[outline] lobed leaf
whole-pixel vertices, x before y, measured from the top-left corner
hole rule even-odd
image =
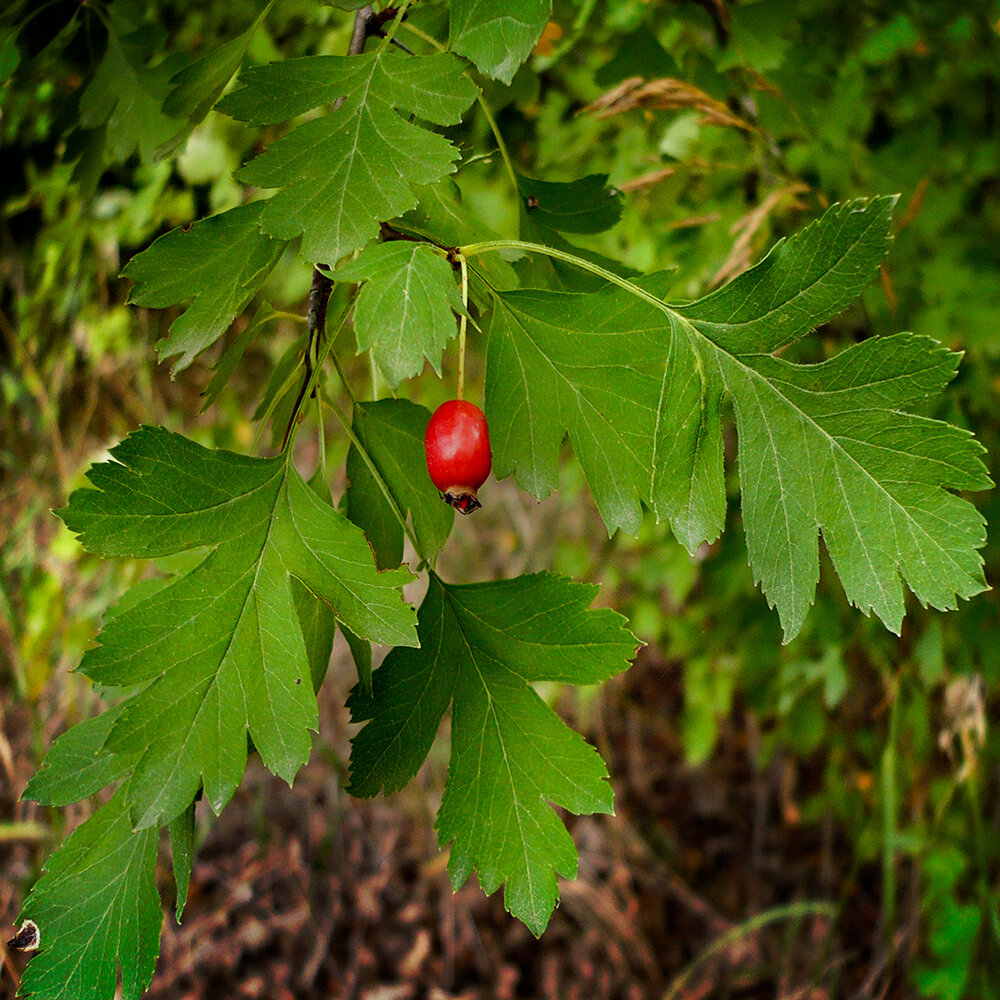
[[[649,490],[653,434],[657,421],[660,379],[667,342],[663,315],[636,298],[616,289],[595,294],[518,290],[500,294],[489,332],[485,399],[497,478],[513,472],[521,487],[541,499],[558,486],[559,452],[563,438],[568,432],[609,532],[619,527],[636,534],[641,520],[641,501]]]
[[[497,476],[512,472],[524,488],[540,498],[557,485],[559,443],[568,432],[607,528],[637,532],[643,502],[672,523],[675,534],[691,550],[721,533],[726,509],[720,410],[723,394],[731,396],[737,415],[743,512],[751,566],[790,639],[797,633],[813,600],[819,572],[818,535],[821,531],[850,601],[897,632],[902,621],[904,581],[922,602],[945,609],[985,588],[979,549],[985,541],[984,522],[972,505],[948,492],[989,487],[979,444],[958,428],[907,413],[903,408],[938,392],[954,375],[957,356],[909,334],[866,342],[821,365],[795,365],[768,354],[834,314],[859,294],[876,269],[887,245],[892,198],[840,205],[720,291],[687,306],[669,307],[648,290],[656,281],[584,295],[525,290],[499,294],[488,345],[486,399]]]
[[[442,844],[452,843],[449,871],[456,890],[475,868],[488,895],[505,882],[505,906],[538,936],[544,930],[558,897],[557,874],[575,878],[577,857],[573,841],[548,804],[554,803],[575,813],[612,812],[612,794],[604,764],[597,752],[564,724],[531,687],[533,681],[550,680],[579,684],[596,684],[626,668],[637,647],[621,616],[607,609],[587,610],[597,590],[547,573],[492,583],[452,586],[433,575],[418,618],[419,650],[393,650],[375,673],[371,696],[356,688],[349,700],[353,721],[368,721],[352,742],[350,792],[364,797],[399,789],[413,777],[425,757],[447,707],[453,704],[450,772],[436,826]]]
[[[452,0],[450,16],[450,43],[452,50],[470,59],[481,72],[509,84],[518,68],[527,58],[540,36],[550,16],[552,7],[551,0]]]
[[[61,516],[89,548],[104,554],[157,555],[207,546],[211,549],[196,568],[106,621],[98,646],[86,653],[80,669],[95,681],[116,686],[147,685],[124,701],[107,737],[106,749],[135,761],[125,798],[138,829],[172,821],[201,789],[217,813],[242,779],[249,735],[267,767],[289,781],[308,756],[317,712],[313,685],[317,638],[306,639],[297,609],[293,580],[323,601],[359,636],[390,644],[416,642],[413,611],[402,601],[399,588],[411,578],[407,570],[378,573],[363,534],[304,483],[285,457],[258,460],[205,448],[158,428],[142,428],[113,450],[114,462],[94,466],[88,477],[100,489],[75,491]],[[316,622],[321,635],[332,641],[331,626]]]
[[[41,767],[29,781],[22,794],[22,798],[52,806],[64,806],[84,799],[122,777],[128,770],[132,762],[129,758],[105,751],[105,742],[122,710],[120,704],[72,727],[55,740],[49,749]]]
[[[161,146],[167,146],[185,127],[184,121],[162,111],[169,91],[171,77],[181,69],[184,59],[176,52],[163,61],[151,66],[152,61],[163,49],[164,39],[160,30],[150,24],[134,23],[117,8],[110,8],[106,22],[108,37],[105,53],[95,73],[80,96],[79,111],[79,126],[97,140],[98,146],[92,153],[98,160],[98,175],[105,161],[124,162],[136,152],[145,164],[154,161]]]
[[[302,253],[308,260],[334,263],[369,242],[377,233],[378,223],[407,211],[417,204],[416,186],[435,182],[453,170],[458,151],[445,139],[405,119],[410,114],[441,125],[456,124],[478,91],[464,73],[461,61],[446,53],[409,58],[392,52],[378,51],[354,57],[314,56],[265,65],[241,74],[242,88],[226,96],[219,105],[220,111],[252,124],[276,123],[342,98],[342,103],[330,115],[309,120],[278,140],[237,174],[246,183],[281,189],[267,203],[262,215],[263,232],[281,240],[302,236]]]
[[[610,229],[620,220],[623,207],[621,192],[608,186],[608,174],[593,174],[570,182],[552,182],[518,175],[518,186],[525,218],[538,227],[564,233],[594,234]]]
[[[158,156],[168,155],[181,145],[212,108],[237,72],[256,31],[274,4],[276,0],[252,0],[253,6],[259,8],[259,13],[247,30],[197,59],[174,75],[169,81],[171,89],[164,101],[163,110],[166,115],[187,120],[186,126],[156,151]]]
[[[906,413],[902,408],[940,391],[954,376],[959,356],[926,339],[902,334],[860,343],[820,366],[795,365],[766,355],[741,360],[717,351],[716,364],[736,408],[744,518],[751,566],[790,639],[801,628],[818,580],[818,528],[850,600],[866,614],[873,612],[898,635],[904,614],[903,581],[923,603],[944,610],[986,589],[979,550],[985,542],[985,520],[973,505],[946,490],[982,490],[992,485],[981,458],[983,450],[969,432],[935,420]]]
[[[373,244],[365,249],[357,259],[340,266],[333,276],[340,281],[364,282],[355,304],[354,325],[359,353],[370,350],[391,389],[396,389],[401,382],[420,373],[426,358],[440,377],[442,352],[447,342],[456,332],[454,313],[465,312],[452,267],[444,257],[423,242],[392,241]]]
[[[196,804],[193,800],[187,808],[170,823],[169,830],[171,845],[171,856],[176,888],[176,902],[175,911],[177,922],[180,922],[187,901],[193,865],[195,829],[195,812]]]
[[[674,307],[676,313],[692,321],[700,331],[724,350],[734,353],[769,353],[798,339],[849,306],[870,282],[891,243],[891,213],[898,197],[885,196],[835,204],[819,219],[788,240],[779,241],[762,261],[699,301]]]
[[[21,978],[19,995],[44,997],[48,1000],[92,1000],[114,996],[120,969],[123,1000],[137,1000],[149,986],[157,958],[162,917],[161,904],[154,880],[159,832],[153,828],[133,833],[123,787],[72,834],[50,858],[41,877],[34,885],[24,905],[20,919],[33,919],[40,930],[40,946]]]
[[[538,243],[580,258],[623,277],[636,277],[638,272],[591,249],[578,247],[564,238],[563,233],[593,234],[612,228],[620,219],[623,205],[621,192],[607,185],[607,174],[594,174],[568,182],[543,181],[519,175],[519,227],[521,240]],[[524,286],[557,288],[571,291],[596,291],[606,285],[603,278],[562,261],[540,255],[530,255],[518,263],[518,272]]]
[[[174,374],[187,367],[198,354],[219,339],[265,281],[284,250],[284,244],[260,233],[261,217],[266,203],[258,202],[238,207],[194,223],[187,229],[177,228],[160,237],[148,248],[130,260],[123,273],[135,283],[128,300],[137,305],[162,308],[192,299],[191,306],[171,325],[169,336],[158,342],[157,347],[161,360],[180,354],[173,368]]]

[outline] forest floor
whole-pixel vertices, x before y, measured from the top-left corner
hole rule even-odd
[[[580,853],[579,879],[561,883],[562,901],[540,940],[504,912],[501,891],[487,899],[474,879],[453,894],[432,826],[448,764],[440,741],[414,783],[389,799],[354,800],[343,791],[350,730],[343,707],[351,664],[337,657],[321,695],[321,729],[312,761],[289,788],[253,761],[245,782],[220,818],[199,812],[200,844],[183,925],[175,923],[168,848],[164,846],[159,880],[164,897],[164,932],[152,1000],[336,998],[398,1000],[542,998],[637,1000],[656,997],[821,1000],[907,996],[888,959],[905,966],[910,942],[904,934],[889,951],[880,946],[878,871],[853,868],[849,845],[831,826],[803,824],[796,803],[804,776],[778,755],[765,771],[753,766],[760,737],[748,712],[734,712],[709,763],[695,768],[685,765],[677,727],[682,702],[677,671],[646,646],[632,669],[612,682],[572,720],[601,748],[611,768],[618,815],[567,819]],[[26,709],[0,693],[0,814],[23,822],[80,821],[87,806],[56,816],[15,798],[37,765],[33,727]],[[50,846],[41,840],[0,842],[0,933],[8,940],[25,890]],[[24,960],[6,953],[0,973],[0,997],[11,997]]]

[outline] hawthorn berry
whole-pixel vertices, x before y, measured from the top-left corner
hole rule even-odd
[[[477,492],[489,475],[491,467],[491,454],[487,421],[481,409],[476,405],[463,400],[451,400],[440,405],[430,419],[425,435],[425,455],[428,472],[432,481],[441,493],[442,499],[464,514],[470,514],[481,506]]]

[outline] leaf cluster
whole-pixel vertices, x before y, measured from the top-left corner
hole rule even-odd
[[[751,577],[776,612],[785,643],[812,632],[823,551],[849,603],[900,633],[908,590],[923,605],[946,610],[984,590],[985,519],[961,493],[991,486],[981,447],[965,429],[928,413],[956,372],[960,356],[924,336],[893,332],[817,356],[809,336],[858,300],[885,264],[895,197],[844,198],[750,266],[765,214],[751,218],[708,294],[703,268],[719,254],[679,247],[677,272],[616,251],[613,232],[651,228],[606,172],[620,168],[593,139],[614,126],[622,144],[643,129],[617,123],[620,115],[682,111],[658,143],[678,164],[773,135],[793,160],[796,131],[765,87],[753,122],[726,115],[725,73],[775,74],[796,106],[812,84],[790,82],[808,55],[770,2],[736,8],[708,64],[681,86],[676,80],[704,24],[679,14],[670,46],[629,7],[637,32],[621,38],[586,89],[617,84],[633,57],[656,87],[625,86],[570,127],[540,133],[564,111],[559,94],[540,96],[522,67],[553,13],[550,0],[453,0],[447,12],[383,12],[361,53],[263,52],[273,5],[255,2],[218,27],[220,45],[194,59],[168,50],[158,22],[130,3],[112,6],[77,100],[68,165],[81,192],[95,191],[106,167],[134,160],[153,171],[212,120],[244,131],[249,158],[236,173],[232,205],[163,234],[125,266],[134,305],[181,310],[156,348],[181,373],[217,343],[286,266],[308,265],[314,283],[305,330],[276,362],[257,414],[283,448],[269,459],[204,446],[159,427],[141,427],[116,446],[59,514],[87,550],[106,558],[185,558],[181,571],[141,582],[111,612],[79,667],[113,706],[59,738],[25,794],[61,806],[115,785],[114,794],[55,853],[24,907],[44,935],[21,989],[34,997],[110,997],[121,968],[125,997],[139,997],[152,976],[161,917],[154,876],[158,829],[169,828],[180,912],[191,876],[195,802],[220,812],[240,783],[251,752],[289,784],[308,757],[336,626],[348,640],[360,678],[347,703],[360,729],[352,744],[349,790],[362,797],[399,790],[417,773],[446,716],[450,718],[450,769],[436,826],[456,889],[476,871],[487,894],[504,885],[507,909],[540,935],[558,900],[558,877],[576,877],[576,848],[554,809],[607,814],[613,807],[606,763],[538,694],[537,683],[596,685],[625,669],[637,646],[619,613],[590,609],[597,588],[548,572],[483,583],[448,582],[435,566],[455,523],[426,477],[420,446],[431,412],[395,392],[429,365],[438,374],[458,321],[480,347],[496,471],[539,500],[560,487],[567,441],[608,536],[639,535],[655,520],[692,555],[716,544],[739,512]],[[710,752],[716,714],[733,696],[735,677],[677,628],[676,644],[686,651],[688,748],[693,758]],[[344,425],[348,489],[334,507],[324,463],[308,482],[298,470],[292,445],[306,409],[315,405],[321,450],[327,412]],[[836,655],[787,662],[775,711],[786,717],[818,691],[828,708],[845,697],[843,661]],[[490,104],[523,102],[539,114],[533,172],[512,157]],[[343,377],[338,336],[347,325],[393,397],[362,402]],[[511,212],[497,234],[469,204],[482,161],[495,149]],[[254,341],[280,314],[267,304],[221,352],[206,396],[214,402]],[[588,12],[547,60],[562,88],[577,83],[568,53],[584,39]],[[35,59],[24,19],[0,46],[0,74]],[[906,41],[906,24],[894,22],[857,56],[869,66]],[[404,599],[408,561],[428,579],[419,610]],[[582,161],[572,180],[547,178],[559,143],[563,162]],[[344,381],[353,413],[341,413],[327,371]],[[767,195],[771,210],[804,192],[790,184]],[[851,110],[852,79],[845,71],[841,110]],[[392,648],[373,672],[371,643]],[[713,128],[726,134],[713,146],[702,135]]]

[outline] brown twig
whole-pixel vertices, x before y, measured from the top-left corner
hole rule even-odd
[[[394,228],[386,222],[380,223],[379,240],[382,242],[401,241],[422,242],[430,242],[422,237],[404,233]]]
[[[359,55],[363,50],[366,42],[373,29],[373,5],[367,5],[356,12],[351,41],[348,50],[348,55]]]

